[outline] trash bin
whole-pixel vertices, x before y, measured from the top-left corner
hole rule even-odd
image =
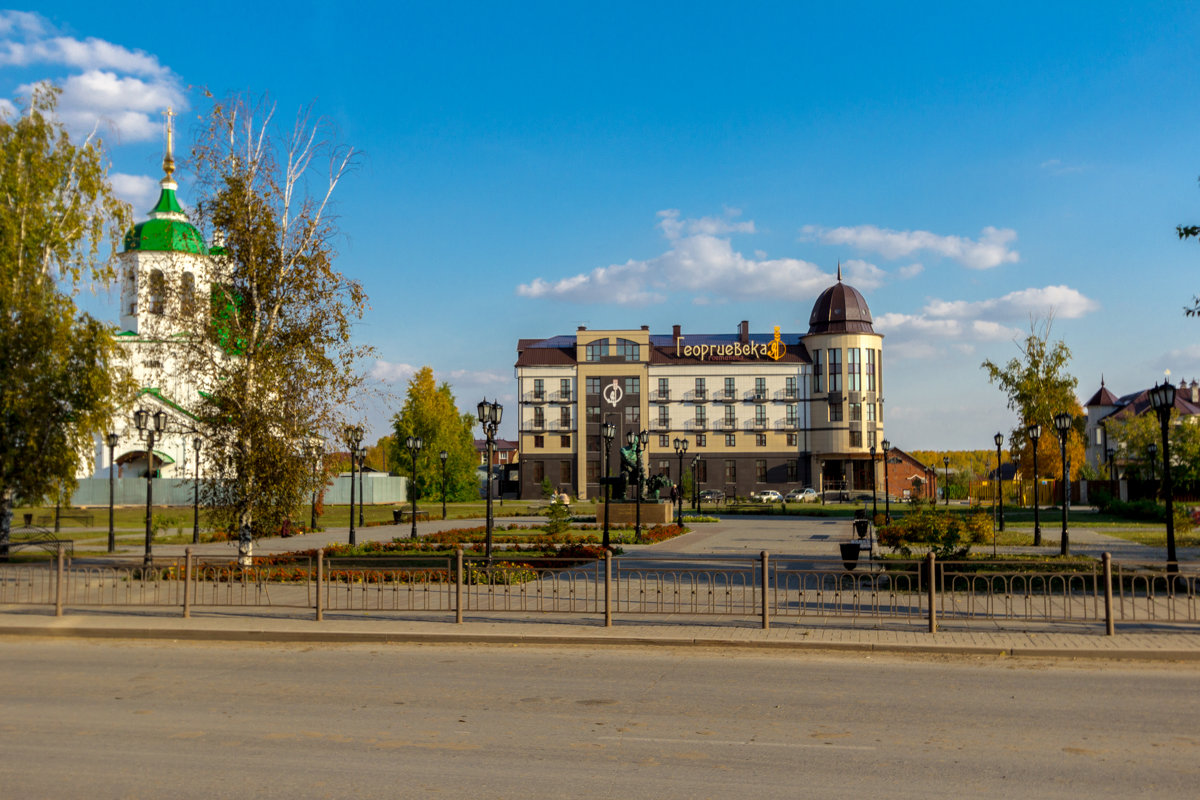
[[[852,571],[856,568],[860,553],[861,548],[860,543],[856,541],[839,543],[842,560],[847,571]]]
[[[870,521],[866,519],[856,519],[853,521],[854,533],[858,539],[864,539],[868,536],[870,525]]]
[[[24,513],[23,516],[24,523],[23,523],[25,527],[32,527],[33,515],[32,513]]]
[[[394,524],[400,524],[402,521],[402,509],[397,509],[392,510]]]

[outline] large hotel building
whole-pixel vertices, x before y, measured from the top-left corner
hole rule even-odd
[[[868,304],[857,290],[841,281],[840,268],[837,283],[824,291],[813,306],[807,333],[751,333],[746,321],[732,334],[690,333],[675,325],[671,334],[652,334],[649,329],[593,330],[581,327],[573,334],[519,341],[516,367],[519,401],[520,497],[538,498],[544,478],[556,489],[585,498],[599,496],[603,466],[601,424],[614,422],[613,470],[628,432],[650,434],[644,461],[648,475],[664,474],[677,481],[679,461],[672,442],[679,437],[689,441],[684,467],[696,460],[697,486],[745,497],[753,490],[798,488],[871,490],[871,449],[883,440],[882,336],[874,332]]]

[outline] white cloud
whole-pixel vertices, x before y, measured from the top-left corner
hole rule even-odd
[[[44,64],[52,71],[40,80],[19,87],[18,93],[28,98],[37,82],[52,81],[63,89],[58,104],[58,116],[73,135],[88,135],[94,130],[111,130],[122,142],[149,140],[161,135],[162,123],[158,113],[169,106],[181,111],[187,108],[186,96],[176,75],[152,54],[130,49],[93,37],[81,40],[58,35],[44,17],[26,12],[0,12],[0,66],[30,67]]]
[[[734,249],[730,239],[730,234],[751,234],[757,231],[752,221],[737,221],[737,210],[727,211],[725,216],[683,220],[677,210],[659,211],[659,226],[670,248],[659,256],[645,260],[632,260],[557,280],[535,279],[516,288],[517,294],[524,297],[557,299],[580,303],[609,303],[632,306],[664,302],[671,292],[692,294],[697,305],[735,298],[803,299],[814,297],[835,279],[814,264],[798,259],[749,257]],[[874,266],[860,262],[864,280],[878,280]]]
[[[887,273],[875,265],[868,262],[856,259],[845,261],[840,263],[847,282],[853,285],[856,289],[865,290],[872,290],[880,287],[886,282]]]
[[[1099,304],[1076,290],[1064,285],[1019,290],[997,298],[980,301],[948,301],[934,300],[927,304],[925,312],[935,317],[972,318],[991,320],[1010,320],[1035,316],[1051,316],[1069,319],[1078,318],[1099,308]]]
[[[912,264],[901,268],[896,272],[902,279],[912,279],[923,273],[925,267],[920,263],[914,263]]]
[[[829,245],[846,245],[865,251],[876,253],[888,259],[902,258],[920,251],[930,252],[955,261],[971,269],[989,269],[1005,263],[1013,263],[1019,260],[1019,254],[1009,246],[1016,238],[1016,232],[1010,229],[1002,229],[986,226],[977,240],[952,235],[944,236],[925,231],[897,231],[870,225],[830,228],[807,224],[801,230],[803,238]]]
[[[130,203],[134,210],[135,214],[150,209],[157,197],[160,187],[159,181],[149,176],[118,173],[111,173],[109,177],[110,182],[118,197]]]
[[[384,382],[391,383],[410,380],[418,369],[410,364],[388,362],[383,360],[377,360],[371,369],[369,374],[371,378]]]

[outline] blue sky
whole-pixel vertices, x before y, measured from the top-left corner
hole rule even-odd
[[[1105,382],[1118,395],[1148,387],[1164,375],[1200,380],[1200,322],[1184,318],[1181,307],[1200,290],[1200,247],[1176,240],[1175,225],[1200,222],[1199,9],[1188,3],[989,4],[617,3],[261,4],[249,19],[244,4],[159,5],[152,15],[93,3],[62,2],[49,11],[0,12],[0,107],[37,79],[63,84],[62,117],[78,131],[99,123],[111,147],[115,181],[142,219],[157,193],[163,106],[180,108],[180,151],[185,154],[208,91],[270,92],[283,119],[308,102],[336,122],[342,141],[363,151],[359,167],[338,189],[341,270],[365,284],[372,307],[355,334],[379,352],[363,369],[400,396],[413,369],[427,364],[452,385],[464,411],[486,395],[514,408],[516,339],[572,332],[579,325],[722,333],[746,318],[754,331],[805,331],[812,303],[842,262],[846,280],[865,294],[885,342],[886,430],[905,449],[984,448],[1016,419],[978,365],[985,359],[1007,361],[1034,318],[1054,313],[1053,335],[1069,345],[1081,400]],[[383,398],[363,410],[378,435],[401,401]],[[97,312],[116,319],[115,294],[87,301]],[[186,161],[179,194],[189,198]],[[500,434],[514,436],[514,413]]]

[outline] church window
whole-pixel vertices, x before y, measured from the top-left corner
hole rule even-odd
[[[149,281],[149,312],[153,314],[160,315],[164,314],[165,304],[165,279],[162,270],[155,269],[150,272]]]

